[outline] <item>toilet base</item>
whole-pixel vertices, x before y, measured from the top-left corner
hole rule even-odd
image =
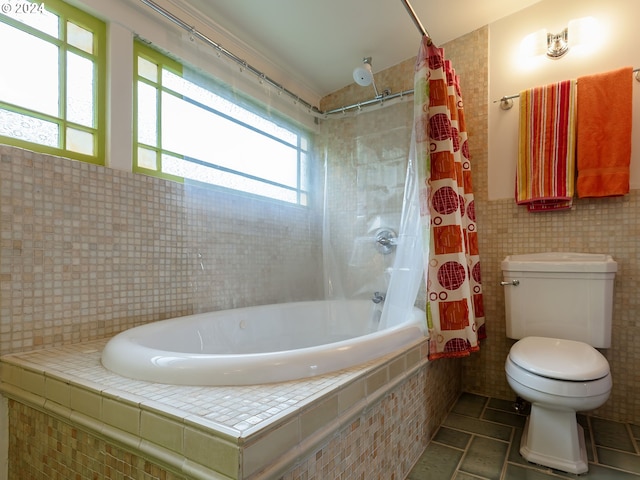
[[[570,473],[579,474],[588,472],[588,462],[583,429],[577,422],[575,411],[549,409],[533,403],[530,415],[527,419],[521,441],[520,453],[527,461]]]

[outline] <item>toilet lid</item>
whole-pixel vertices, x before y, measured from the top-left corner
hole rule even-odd
[[[527,337],[515,343],[510,351],[509,356],[514,363],[520,367],[537,375],[555,379],[574,381],[588,381],[603,378],[609,373],[609,365],[605,357],[593,347],[582,342],[561,339],[537,337]]]

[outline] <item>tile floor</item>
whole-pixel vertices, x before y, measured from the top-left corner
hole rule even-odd
[[[418,462],[406,480],[533,480],[571,479],[606,480],[640,480],[640,426],[609,421],[595,417],[579,416],[579,421],[585,430],[589,461],[589,472],[578,476],[527,463],[519,454],[520,439],[526,416],[515,413],[510,401],[463,393],[436,433]]]

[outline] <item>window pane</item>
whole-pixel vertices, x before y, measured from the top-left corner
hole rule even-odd
[[[94,155],[94,134],[70,128],[67,128],[66,135],[66,148],[71,151],[88,155]]]
[[[137,163],[139,167],[151,170],[157,171],[157,158],[156,151],[140,147],[138,149],[138,154]]]
[[[93,54],[93,33],[71,22],[67,22],[67,42],[71,45],[84,51],[90,54]]]
[[[138,107],[137,111],[138,121],[138,142],[153,146],[157,146],[157,89],[143,82],[138,81]]]
[[[158,67],[156,64],[149,61],[141,57],[138,57],[138,75],[142,77],[155,83],[159,82],[158,81]]]
[[[4,23],[0,23],[0,53],[0,64],[6,66],[17,66],[13,68],[4,68],[0,76],[0,100],[22,107],[54,116],[58,116],[58,47],[27,33],[23,32]]]
[[[4,8],[2,13],[53,37],[59,38],[59,17],[41,7],[42,2],[36,3],[28,3],[23,1],[17,2],[13,2],[7,0],[3,2]]]
[[[137,56],[136,107],[136,167],[170,176],[206,183],[300,205],[309,205],[310,172],[309,141],[297,127],[248,99],[235,95],[232,90],[215,79],[189,69],[176,73],[182,67],[163,55],[140,45],[141,54],[148,59]]]
[[[190,162],[173,156],[163,155],[162,158],[164,172],[185,178],[246,192],[292,203],[297,203],[297,192],[276,186],[268,184],[233,173],[216,170],[212,168]]]
[[[162,124],[162,148],[230,169],[294,187],[297,185],[297,150],[272,139],[169,94],[164,93],[163,97]]]
[[[34,118],[9,111],[0,109],[0,135],[51,147],[59,147],[59,128],[57,124]]]
[[[163,85],[190,99],[194,100],[213,109],[223,113],[235,119],[272,135],[289,143],[296,144],[298,135],[285,128],[230,101],[177,75],[167,70],[163,69]]]
[[[309,179],[310,181],[310,171],[309,158],[307,154],[301,151],[300,168],[301,172],[300,173],[300,190],[310,191]]]
[[[94,127],[93,93],[94,78],[94,65],[92,61],[73,53],[67,52],[67,120],[89,127]]]

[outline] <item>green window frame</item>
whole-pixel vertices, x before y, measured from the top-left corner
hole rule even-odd
[[[307,131],[249,99],[234,93],[226,86],[214,79],[192,71],[175,60],[136,39],[134,47],[134,138],[133,171],[180,182],[187,180],[302,206],[309,206],[310,164],[310,136]]]
[[[46,2],[6,1],[0,14],[0,39],[12,40],[0,48],[0,64],[2,64],[4,80],[0,78],[0,142],[38,152],[56,155],[96,164],[105,165],[106,119],[106,23],[60,0],[46,0]]]

